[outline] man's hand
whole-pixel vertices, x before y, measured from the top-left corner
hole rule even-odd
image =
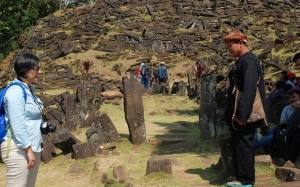
[[[242,121],[237,118],[235,118],[235,122],[236,121],[238,125],[245,126],[246,126],[246,122]]]

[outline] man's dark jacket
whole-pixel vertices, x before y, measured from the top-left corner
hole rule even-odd
[[[241,97],[240,101],[237,107],[236,117],[242,121],[247,121],[250,115],[252,110],[256,92],[256,88],[258,87],[266,117],[267,117],[267,106],[264,81],[262,72],[260,64],[258,59],[253,53],[249,51],[239,58],[237,62],[233,71],[234,80],[238,90],[239,90],[243,93]]]

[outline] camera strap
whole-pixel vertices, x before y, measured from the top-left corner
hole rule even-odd
[[[37,99],[37,97],[33,92],[30,86],[29,85],[29,89],[33,97],[33,99],[35,103],[38,107],[40,111],[41,115],[42,119],[43,117],[43,112],[42,108],[38,102]]]

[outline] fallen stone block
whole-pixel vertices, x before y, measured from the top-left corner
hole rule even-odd
[[[259,156],[255,156],[255,164],[262,165],[270,165],[272,163],[272,159],[270,155],[257,155]]]
[[[146,175],[147,175],[154,172],[164,172],[168,174],[172,174],[172,167],[171,160],[167,158],[159,156],[152,156],[147,162]]]
[[[62,130],[54,134],[52,138],[52,142],[57,148],[61,149],[64,154],[71,153],[73,149],[72,146],[75,144],[80,143],[80,142],[75,136],[65,129],[62,129]]]
[[[293,168],[279,167],[277,169],[276,167],[275,174],[276,178],[283,182],[298,181],[300,181],[300,169]]]
[[[102,151],[99,145],[88,142],[89,143],[79,143],[72,145],[73,150],[73,154],[76,159],[86,159],[86,158],[95,156],[98,153],[102,153]]]
[[[124,183],[126,182],[127,178],[126,172],[126,168],[123,166],[118,166],[114,168],[113,173],[114,178],[118,180],[119,182],[123,184]]]

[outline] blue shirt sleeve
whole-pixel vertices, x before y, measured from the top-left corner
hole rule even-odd
[[[286,123],[289,117],[288,112],[290,105],[289,105],[285,107],[282,112],[281,115],[280,121],[284,122],[285,123]]]
[[[21,87],[17,85],[13,85],[15,86],[12,86],[8,89],[4,98],[4,107],[6,114],[6,116],[7,124],[11,126],[17,147],[25,149],[26,148],[30,146],[31,146],[31,142],[29,138],[27,133],[27,129],[25,117],[25,100],[23,96],[23,91]]]

